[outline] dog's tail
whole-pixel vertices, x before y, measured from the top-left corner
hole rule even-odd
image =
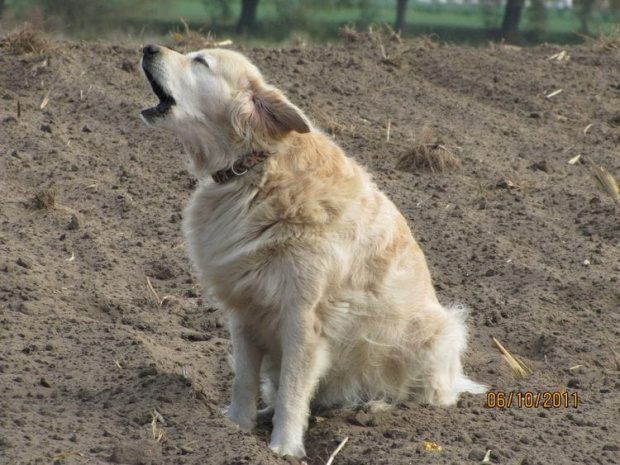
[[[446,317],[443,328],[438,336],[432,349],[427,353],[430,370],[430,382],[425,391],[425,400],[430,403],[436,405],[446,406],[455,404],[460,394],[466,392],[477,394],[485,393],[489,388],[472,380],[463,373],[461,360],[464,354],[467,344],[466,309],[461,306],[453,306],[445,309]]]
[[[465,392],[475,394],[483,394],[490,390],[488,386],[475,382],[465,375],[461,374],[457,379],[454,384],[454,388],[457,392],[461,393]]]

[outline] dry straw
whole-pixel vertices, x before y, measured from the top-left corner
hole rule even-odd
[[[586,45],[590,46],[592,50],[597,53],[608,53],[620,50],[620,27],[616,27],[608,33],[601,32],[601,33],[594,37],[583,35],[582,36],[585,40]]]
[[[563,89],[558,89],[546,95],[546,98],[549,99],[550,99],[558,95],[563,92]]]
[[[150,426],[151,433],[153,437],[158,443],[165,442],[167,438],[165,433],[162,428],[157,426],[158,421],[162,422],[163,418],[156,409],[151,413],[152,420]]]
[[[36,210],[52,210],[57,207],[57,203],[58,191],[53,182],[48,188],[38,191],[31,200],[29,205],[31,209]]]
[[[360,39],[360,33],[356,29],[354,24],[349,23],[340,28],[340,36],[348,42],[352,42],[356,41]]]
[[[40,111],[41,110],[45,109],[45,108],[49,103],[51,90],[48,90],[46,94],[43,97],[39,106]]]
[[[326,463],[326,465],[332,465],[337,454],[343,449],[347,442],[349,438],[350,437],[345,437],[331,455]]]
[[[148,289],[150,290],[153,297],[159,309],[160,308],[162,307],[164,303],[170,299],[170,296],[167,295],[160,298],[159,294],[158,294],[153,286],[149,277],[146,277],[147,285]]]
[[[608,195],[615,203],[618,208],[620,208],[620,189],[616,180],[604,167],[596,165],[589,157],[578,155],[570,160],[568,164],[578,164],[584,168],[599,190]]]
[[[54,463],[59,462],[73,456],[85,457],[83,456],[85,455],[78,451],[71,451],[69,452],[63,452],[55,454],[52,458],[52,459]]]
[[[514,376],[518,379],[522,379],[526,378],[534,372],[521,361],[512,356],[498,340],[493,336],[493,341],[502,354],[503,357],[509,365],[513,371]]]
[[[8,48],[12,53],[19,55],[32,54],[43,54],[49,50],[51,43],[42,30],[35,28],[31,23],[24,23],[22,27],[4,37],[0,42],[0,46]]]
[[[341,123],[335,118],[322,109],[315,105],[311,105],[311,109],[320,127],[325,131],[331,135],[334,136],[338,135],[346,131],[349,127]]]
[[[183,32],[176,29],[168,33],[174,42],[176,47],[194,50],[209,47],[219,47],[231,45],[232,41],[228,40],[217,42],[214,35],[208,30],[205,34],[202,30],[196,31],[192,30],[186,21],[181,18],[180,20],[183,25]]]
[[[460,160],[452,151],[443,144],[436,132],[427,125],[424,125],[416,142],[417,142],[397,163],[396,168],[403,171],[416,172],[420,171],[441,172],[452,170],[460,166]]]
[[[552,61],[563,62],[565,62],[570,61],[571,57],[569,53],[565,50],[562,50],[562,51],[551,56],[548,59]]]

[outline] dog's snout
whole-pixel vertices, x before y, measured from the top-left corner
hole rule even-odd
[[[150,44],[143,46],[143,56],[146,58],[151,58],[158,54],[161,50],[159,46],[151,44]]]

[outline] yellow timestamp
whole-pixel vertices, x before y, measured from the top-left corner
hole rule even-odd
[[[558,409],[565,408],[578,408],[579,404],[579,397],[578,392],[554,391],[536,391],[538,392],[528,391],[523,392],[517,391],[510,391],[506,392],[500,391],[488,392],[486,396],[486,408],[495,408],[506,409],[511,407],[528,409],[535,408]]]

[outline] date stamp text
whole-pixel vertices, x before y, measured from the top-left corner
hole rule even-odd
[[[486,407],[503,409],[512,408],[523,408],[527,409],[536,408],[555,409],[578,408],[579,404],[579,397],[578,392],[542,391],[527,391],[523,392],[517,391],[510,391],[506,392],[500,391],[488,392],[486,396]]]

